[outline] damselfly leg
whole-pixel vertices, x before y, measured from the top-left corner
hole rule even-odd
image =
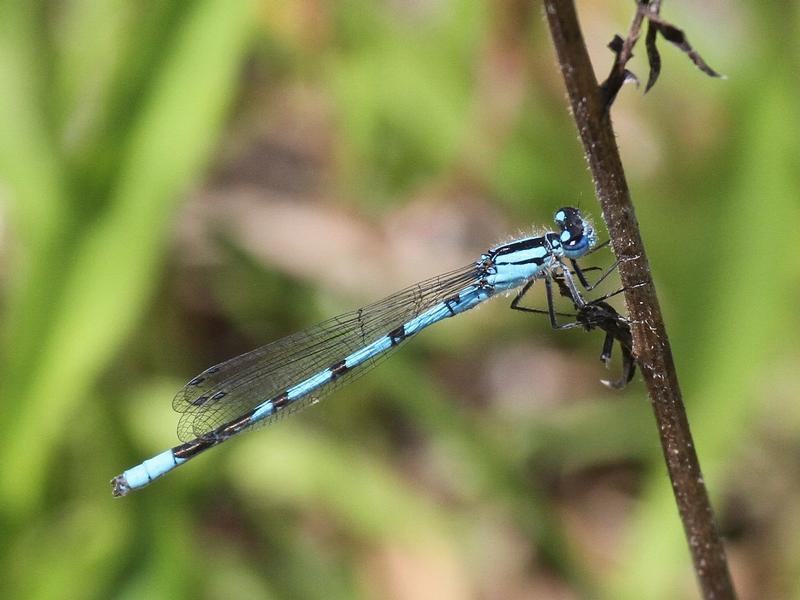
[[[622,376],[615,380],[601,380],[604,385],[616,389],[622,389],[632,380],[635,374],[636,365],[633,349],[632,335],[629,321],[617,312],[606,300],[623,292],[622,288],[586,303],[581,307],[576,306],[577,313],[576,320],[587,331],[597,328],[606,332],[600,359],[608,367],[610,363],[614,342],[617,341],[622,355]],[[559,287],[561,295],[568,298],[572,298],[571,290],[557,274],[554,278]]]
[[[558,322],[557,316],[566,317],[575,319],[578,315],[569,313],[558,312],[555,308],[553,297],[551,277],[544,278],[546,289],[547,304],[548,308],[545,310],[521,306],[520,303],[536,280],[532,280],[525,284],[521,290],[516,294],[510,306],[511,309],[525,312],[548,315],[550,322],[552,328],[558,330],[571,329],[582,325],[577,320],[562,324]],[[570,289],[565,288],[568,294]],[[572,298],[576,306],[577,302]]]
[[[622,374],[620,378],[615,380],[601,380],[606,386],[616,389],[622,389],[632,380],[635,373],[635,360],[632,349],[632,337],[629,322],[623,317],[609,304],[601,300],[596,300],[586,304],[578,313],[577,320],[587,331],[597,328],[606,332],[600,359],[608,368],[611,358],[614,342],[617,341],[622,353]]]
[[[618,258],[611,266],[609,266],[605,271],[594,283],[590,284],[584,273],[590,270],[595,270],[595,267],[583,268],[578,264],[576,259],[570,259],[571,264],[575,274],[578,278],[583,288],[587,291],[591,291],[598,286],[612,273],[617,269],[619,262]],[[610,240],[607,240],[599,244],[590,250],[587,254],[591,254],[609,245]]]
[[[511,304],[511,309],[538,314],[547,314],[554,329],[561,330],[582,327],[587,331],[601,328],[605,333],[600,359],[609,367],[615,340],[620,347],[622,356],[622,373],[620,378],[613,380],[601,380],[606,386],[616,389],[622,389],[630,382],[635,374],[635,360],[632,349],[632,335],[628,321],[621,315],[606,300],[623,292],[624,288],[612,292],[590,301],[585,301],[575,288],[569,270],[565,269],[544,279],[546,288],[547,310],[525,307],[520,305],[521,300],[534,284],[533,280],[527,283],[515,297]],[[558,285],[560,294],[571,300],[576,310],[575,314],[559,312],[555,308],[552,289],[553,280]],[[595,287],[619,265],[617,260],[591,288]],[[576,320],[566,323],[558,323],[557,316],[574,318]],[[575,272],[579,279],[583,278],[581,269],[573,261]]]

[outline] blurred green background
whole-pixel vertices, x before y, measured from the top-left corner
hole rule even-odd
[[[545,319],[508,310],[503,299],[426,332],[368,375],[301,415],[216,449],[139,493],[114,501],[107,481],[124,469],[176,443],[170,399],[183,382],[207,366],[461,264],[499,240],[549,223],[556,207],[576,203],[595,216],[599,213],[538,2],[460,0],[303,2],[297,0],[153,2],[74,0],[66,2],[4,1],[0,7],[0,259],[2,347],[0,363],[0,585],[9,598],[690,598],[698,595],[647,399],[639,378],[622,394],[603,388],[599,333],[551,332]],[[742,598],[800,598],[800,420],[796,299],[800,286],[800,255],[793,243],[800,220],[797,79],[800,68],[800,10],[792,3],[671,2],[663,12],[727,80],[707,79],[677,49],[662,43],[663,78],[648,96],[630,85],[622,89],[612,114],[665,315],[701,460]],[[629,26],[633,3],[604,1],[579,5],[587,43],[601,78],[611,65],[606,43]],[[629,66],[646,79],[643,47]]]

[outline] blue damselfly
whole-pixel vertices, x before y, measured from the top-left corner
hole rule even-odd
[[[576,261],[596,247],[597,237],[593,227],[576,208],[564,207],[556,212],[554,219],[559,231],[524,237],[492,247],[467,266],[416,284],[375,303],[339,316],[212,367],[190,380],[175,396],[172,407],[180,414],[178,436],[184,443],[158,454],[112,479],[113,495],[120,496],[142,487],[208,449],[224,442],[236,435],[271,422],[278,416],[297,411],[365,372],[403,342],[434,323],[464,312],[501,293],[521,288],[512,301],[511,308],[532,311],[518,304],[537,278],[545,281],[550,319],[553,328],[598,327],[607,330],[607,355],[615,338],[624,346],[623,338],[608,328],[622,322],[613,307],[585,301],[575,285],[571,271],[564,261],[569,260],[580,282],[587,290],[591,288]],[[554,278],[562,291],[570,298],[577,311],[578,321],[559,325],[553,305],[552,282]],[[599,283],[615,268],[616,263],[595,284]]]

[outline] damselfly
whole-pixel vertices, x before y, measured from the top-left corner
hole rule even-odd
[[[570,261],[584,289],[592,289],[575,260],[586,255],[597,245],[596,231],[575,207],[563,207],[553,217],[559,231],[521,238],[491,248],[467,266],[421,282],[375,303],[337,317],[212,367],[190,380],[175,396],[172,407],[180,414],[177,436],[185,443],[160,453],[112,479],[113,495],[120,496],[142,487],[201,453],[237,435],[273,421],[277,416],[295,411],[314,402],[373,366],[400,344],[432,324],[467,311],[498,294],[520,288],[510,307],[527,311],[518,304],[535,280],[544,279],[551,323],[554,328],[572,327],[575,322],[559,326],[553,306],[552,279],[557,276],[577,309],[594,326],[611,313],[596,314],[577,289],[565,260]],[[606,277],[614,265],[594,285]]]

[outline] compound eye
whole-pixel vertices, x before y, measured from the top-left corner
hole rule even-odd
[[[586,245],[586,243],[583,238],[579,241],[580,240],[573,240],[566,244],[567,247],[571,249],[574,248],[580,244],[580,246],[582,246]]]
[[[592,227],[582,216],[579,210],[573,207],[563,207],[554,214],[554,220],[561,231],[558,235],[563,252],[570,258],[577,258],[585,254],[588,249],[594,245],[595,241],[594,233]]]
[[[577,226],[582,226],[583,221],[579,209],[572,207],[562,207],[555,213],[554,218],[555,223],[559,225],[563,229],[573,228]]]
[[[588,242],[587,238],[583,234],[583,232],[573,232],[566,230],[561,233],[561,242],[566,250],[571,250],[585,246]]]
[[[561,241],[565,247],[570,248],[574,247],[580,243],[583,242],[584,238],[582,232],[576,236],[574,232],[568,231],[564,231],[561,235]]]

